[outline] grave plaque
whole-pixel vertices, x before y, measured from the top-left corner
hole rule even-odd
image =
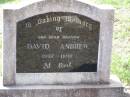
[[[97,72],[98,49],[99,41],[99,37],[100,23],[85,16],[79,14],[67,12],[48,12],[50,13],[40,14],[17,22],[17,30],[16,57],[16,72],[19,73],[40,73],[45,72],[43,73],[50,72]]]

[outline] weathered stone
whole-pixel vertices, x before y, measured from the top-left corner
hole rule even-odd
[[[40,84],[65,84],[88,83],[109,83],[109,74],[110,70],[109,68],[111,55],[112,41],[112,34],[113,22],[114,12],[113,8],[109,8],[94,6],[78,0],[42,0],[44,1],[37,2],[30,5],[15,9],[4,9],[4,49],[4,85],[11,85]],[[55,46],[61,46],[62,43],[73,43],[78,42],[83,45],[77,48],[83,49],[77,51],[73,50],[71,51],[63,50],[63,53],[72,53],[73,57],[72,59],[62,60],[56,57],[54,58],[57,60],[47,59],[42,61],[50,61],[54,64],[51,65],[54,69],[43,70],[43,68],[49,68],[51,63],[46,62],[42,67],[42,62],[39,58],[42,51],[38,50],[38,52],[34,52],[34,48],[44,48],[43,52],[48,54],[51,52],[56,55],[60,55],[61,50]],[[46,36],[46,33],[50,33],[49,36],[53,31],[60,31],[59,28],[53,30],[52,26],[56,25],[60,26],[60,22],[63,27],[67,26],[63,29],[63,34],[58,34],[60,37],[64,35],[65,31],[69,31],[68,36],[72,35],[73,30],[81,39],[72,40],[72,38],[66,41],[62,39],[64,41],[59,40],[53,41],[46,40],[47,44],[42,45],[37,44],[32,41],[37,39],[35,38],[42,39],[46,37],[31,37],[36,36],[34,31],[38,32],[38,36],[41,32],[39,32],[42,27]],[[46,17],[48,13],[51,16],[58,16],[59,13],[61,17],[62,15],[70,14],[67,16],[76,16],[74,23],[70,23],[73,19],[65,19],[70,22],[66,22],[62,16],[62,21],[58,22],[58,18],[53,19],[53,21],[48,27],[52,27],[52,28],[48,29],[44,28],[45,25],[43,25],[36,30],[35,23],[35,19],[46,15]],[[43,24],[49,20],[40,19],[37,24]],[[29,30],[23,28],[24,21],[27,28],[33,25],[33,29]],[[48,47],[48,43],[52,43],[52,49],[45,51]],[[84,23],[79,23],[79,20],[87,21],[88,25]],[[27,44],[29,38],[34,44]],[[33,51],[24,48],[25,44],[28,49],[33,49]],[[27,32],[32,32],[32,34],[25,34]],[[59,67],[65,69],[57,69],[57,65]],[[63,45],[62,45],[61,48],[67,48]],[[30,20],[33,24],[30,25]],[[90,34],[93,32],[95,34]],[[23,32],[24,34],[19,34]],[[34,17],[34,21],[32,20]],[[55,43],[59,43],[57,44],[55,45]],[[93,24],[94,26],[90,25]],[[44,57],[46,56],[41,56]]]
[[[114,80],[113,80],[109,83],[111,84],[103,84],[95,85],[97,84],[89,85],[84,84],[76,85],[37,85],[29,86],[31,85],[21,86],[12,86],[2,87],[1,85],[0,90],[0,97],[124,97],[123,88],[120,83]]]

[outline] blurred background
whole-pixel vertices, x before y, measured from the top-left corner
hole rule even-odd
[[[111,74],[113,74],[117,75],[125,86],[130,86],[130,0],[86,0],[87,2],[97,4],[99,5],[106,4],[112,5],[115,9],[114,29],[113,36],[113,42],[112,55],[111,70]],[[37,0],[0,0],[0,5],[1,9],[0,10],[0,80],[2,77],[2,27],[2,7],[4,6],[8,6],[12,4],[17,4],[22,2],[26,3],[27,1],[30,2],[35,1]]]

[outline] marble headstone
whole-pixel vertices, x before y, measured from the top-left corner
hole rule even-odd
[[[112,40],[112,36],[113,16],[114,12],[112,8],[104,8],[97,6],[91,5],[77,0],[42,0],[44,1],[37,2],[27,6],[21,7],[14,9],[5,9],[4,12],[4,74],[4,85],[10,85],[17,84],[15,85],[36,84],[66,84],[87,83],[109,83],[109,75],[110,69],[109,69],[111,54]]]

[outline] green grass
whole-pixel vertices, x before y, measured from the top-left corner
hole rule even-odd
[[[94,0],[96,3],[101,4],[109,4],[115,7],[116,8],[120,8],[125,7],[126,8],[130,6],[130,0]]]
[[[20,0],[1,0],[0,0],[0,4],[11,2],[14,2],[15,1],[15,2]]]
[[[2,34],[0,32],[0,80],[2,77]]]
[[[111,67],[112,73],[113,73],[119,76],[119,77],[124,84],[129,85],[130,85],[130,8],[125,8],[125,5],[123,9],[122,7],[117,10],[116,9],[115,18],[114,30],[113,37],[113,46],[112,63]]]
[[[130,83],[130,55],[128,56],[123,56],[125,55],[122,56],[117,53],[113,52],[112,59],[113,59],[111,68],[112,72],[113,73],[117,75],[118,75],[118,76],[122,81],[125,85],[129,85]]]

